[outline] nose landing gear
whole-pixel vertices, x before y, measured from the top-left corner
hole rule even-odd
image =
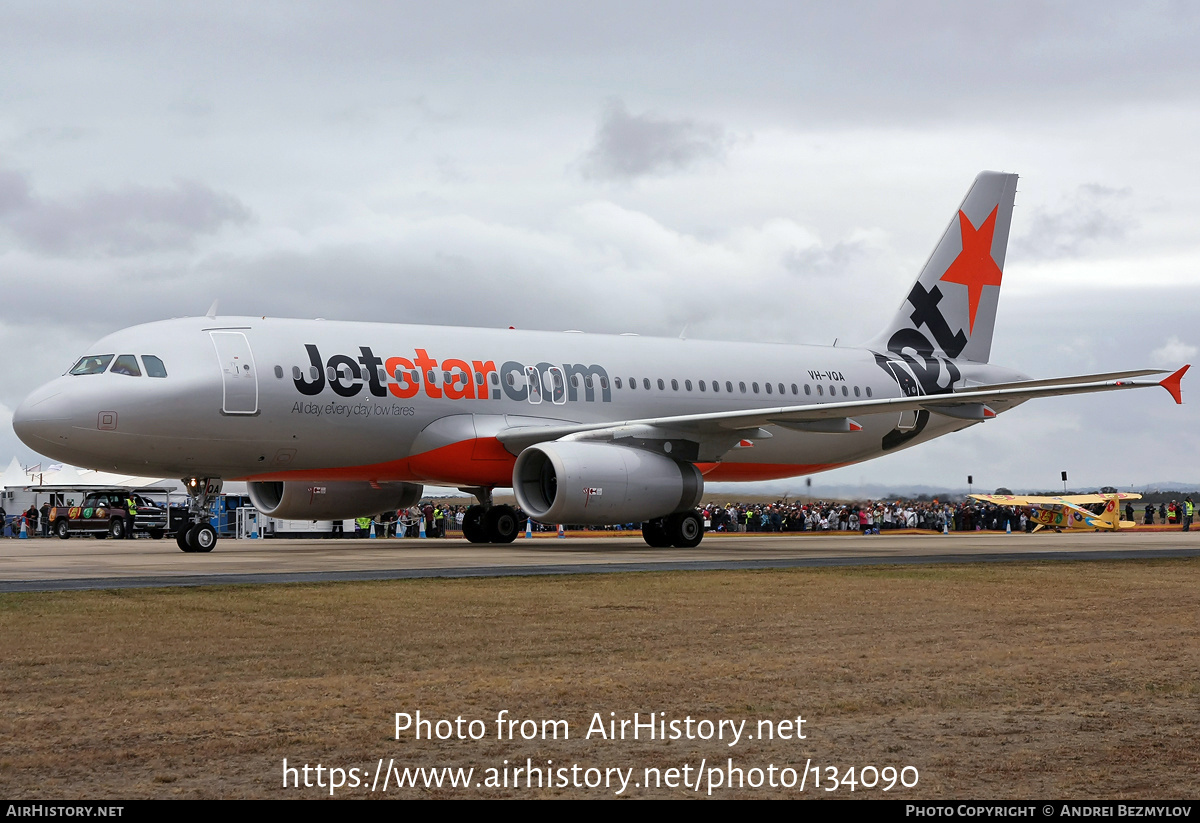
[[[191,477],[182,480],[189,496],[188,515],[188,523],[181,527],[176,535],[177,543],[182,551],[189,553],[206,553],[212,551],[217,541],[217,533],[209,521],[210,517],[209,509],[212,502],[220,492],[223,482],[219,479]]]

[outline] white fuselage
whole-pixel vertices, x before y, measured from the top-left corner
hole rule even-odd
[[[915,391],[905,362],[893,356],[890,368],[868,349],[740,343],[568,333],[261,318],[180,318],[129,328],[98,341],[87,355],[153,355],[165,365],[166,377],[120,373],[64,374],[34,392],[15,413],[14,425],[24,442],[46,456],[83,466],[142,475],[262,480],[337,480],[429,482],[460,486],[510,487],[515,454],[495,439],[495,433],[512,426],[616,422],[665,416],[899,397]],[[969,426],[972,422],[937,415],[887,412],[855,418],[862,430],[832,434],[771,427],[718,458],[696,463],[708,480],[758,480],[809,473],[861,461]],[[1006,368],[958,361],[956,386],[1020,380],[1022,376]],[[931,375],[925,362],[921,394],[949,389],[953,374]],[[1016,404],[997,403],[997,413]]]

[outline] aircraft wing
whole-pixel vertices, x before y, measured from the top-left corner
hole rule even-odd
[[[1129,379],[1128,374],[1163,374],[1164,370],[1114,373],[1119,379],[1078,380],[1111,375],[1091,375],[978,388],[943,394],[763,408],[681,415],[613,422],[511,427],[498,432],[496,438],[510,450],[518,452],[529,445],[566,438],[596,440],[632,438],[679,437],[709,442],[718,448],[725,442],[730,449],[742,438],[771,436],[762,427],[777,426],[805,431],[830,432],[851,432],[862,428],[852,417],[885,413],[924,410],[960,419],[980,421],[994,417],[996,413],[986,404],[1017,402],[1043,397],[1111,391],[1158,386],[1165,387],[1177,403],[1181,403],[1180,380],[1190,366],[1186,365],[1161,381]]]
[[[1001,505],[1028,506],[1035,506],[1066,505],[1075,506],[1105,502],[1113,499],[1124,500],[1141,499],[1142,495],[1135,493],[1114,493],[1112,494],[1094,494],[1051,496],[986,495],[970,494],[972,498]]]
[[[1126,380],[1156,374],[1166,374],[1166,370],[1146,369],[1102,373],[994,384],[978,385],[969,385],[955,389],[956,393],[982,390],[1032,388],[1055,385],[1064,385]]]

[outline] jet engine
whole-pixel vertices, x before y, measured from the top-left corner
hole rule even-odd
[[[514,465],[513,488],[520,507],[533,518],[543,522],[600,525],[644,521],[695,508],[703,494],[703,478],[695,466],[654,452],[614,444],[566,441],[537,444],[522,451]]]
[[[249,497],[256,509],[267,515],[283,519],[308,520],[327,520],[350,519],[408,507],[419,501],[423,490],[421,485],[406,483],[381,484],[377,487],[366,482],[255,481],[247,483]]]

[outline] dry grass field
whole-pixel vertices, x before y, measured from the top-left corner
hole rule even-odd
[[[524,787],[421,788],[369,790],[377,765],[475,768],[473,784],[504,764],[545,766],[634,769],[625,796],[705,796],[707,788],[634,787],[648,767],[690,769],[689,787],[699,766],[823,768],[909,766],[919,770],[918,786],[887,793],[899,798],[1193,798],[1200,795],[1200,560],[1072,563],[1016,563],[743,572],[687,572],[0,595],[0,795],[13,798],[323,797],[328,788],[283,788],[283,764],[364,769],[363,785],[342,787],[336,797],[615,797],[615,788]],[[663,711],[665,719],[745,720],[752,735],[758,721],[804,718],[804,740],[623,740],[583,739],[594,711],[623,718]],[[478,741],[396,739],[394,714],[419,710],[423,717],[486,720],[487,735]],[[515,719],[566,719],[570,740],[496,740],[495,718],[502,709]],[[814,790],[810,772],[806,788],[719,788],[713,796],[881,797],[879,789]]]

